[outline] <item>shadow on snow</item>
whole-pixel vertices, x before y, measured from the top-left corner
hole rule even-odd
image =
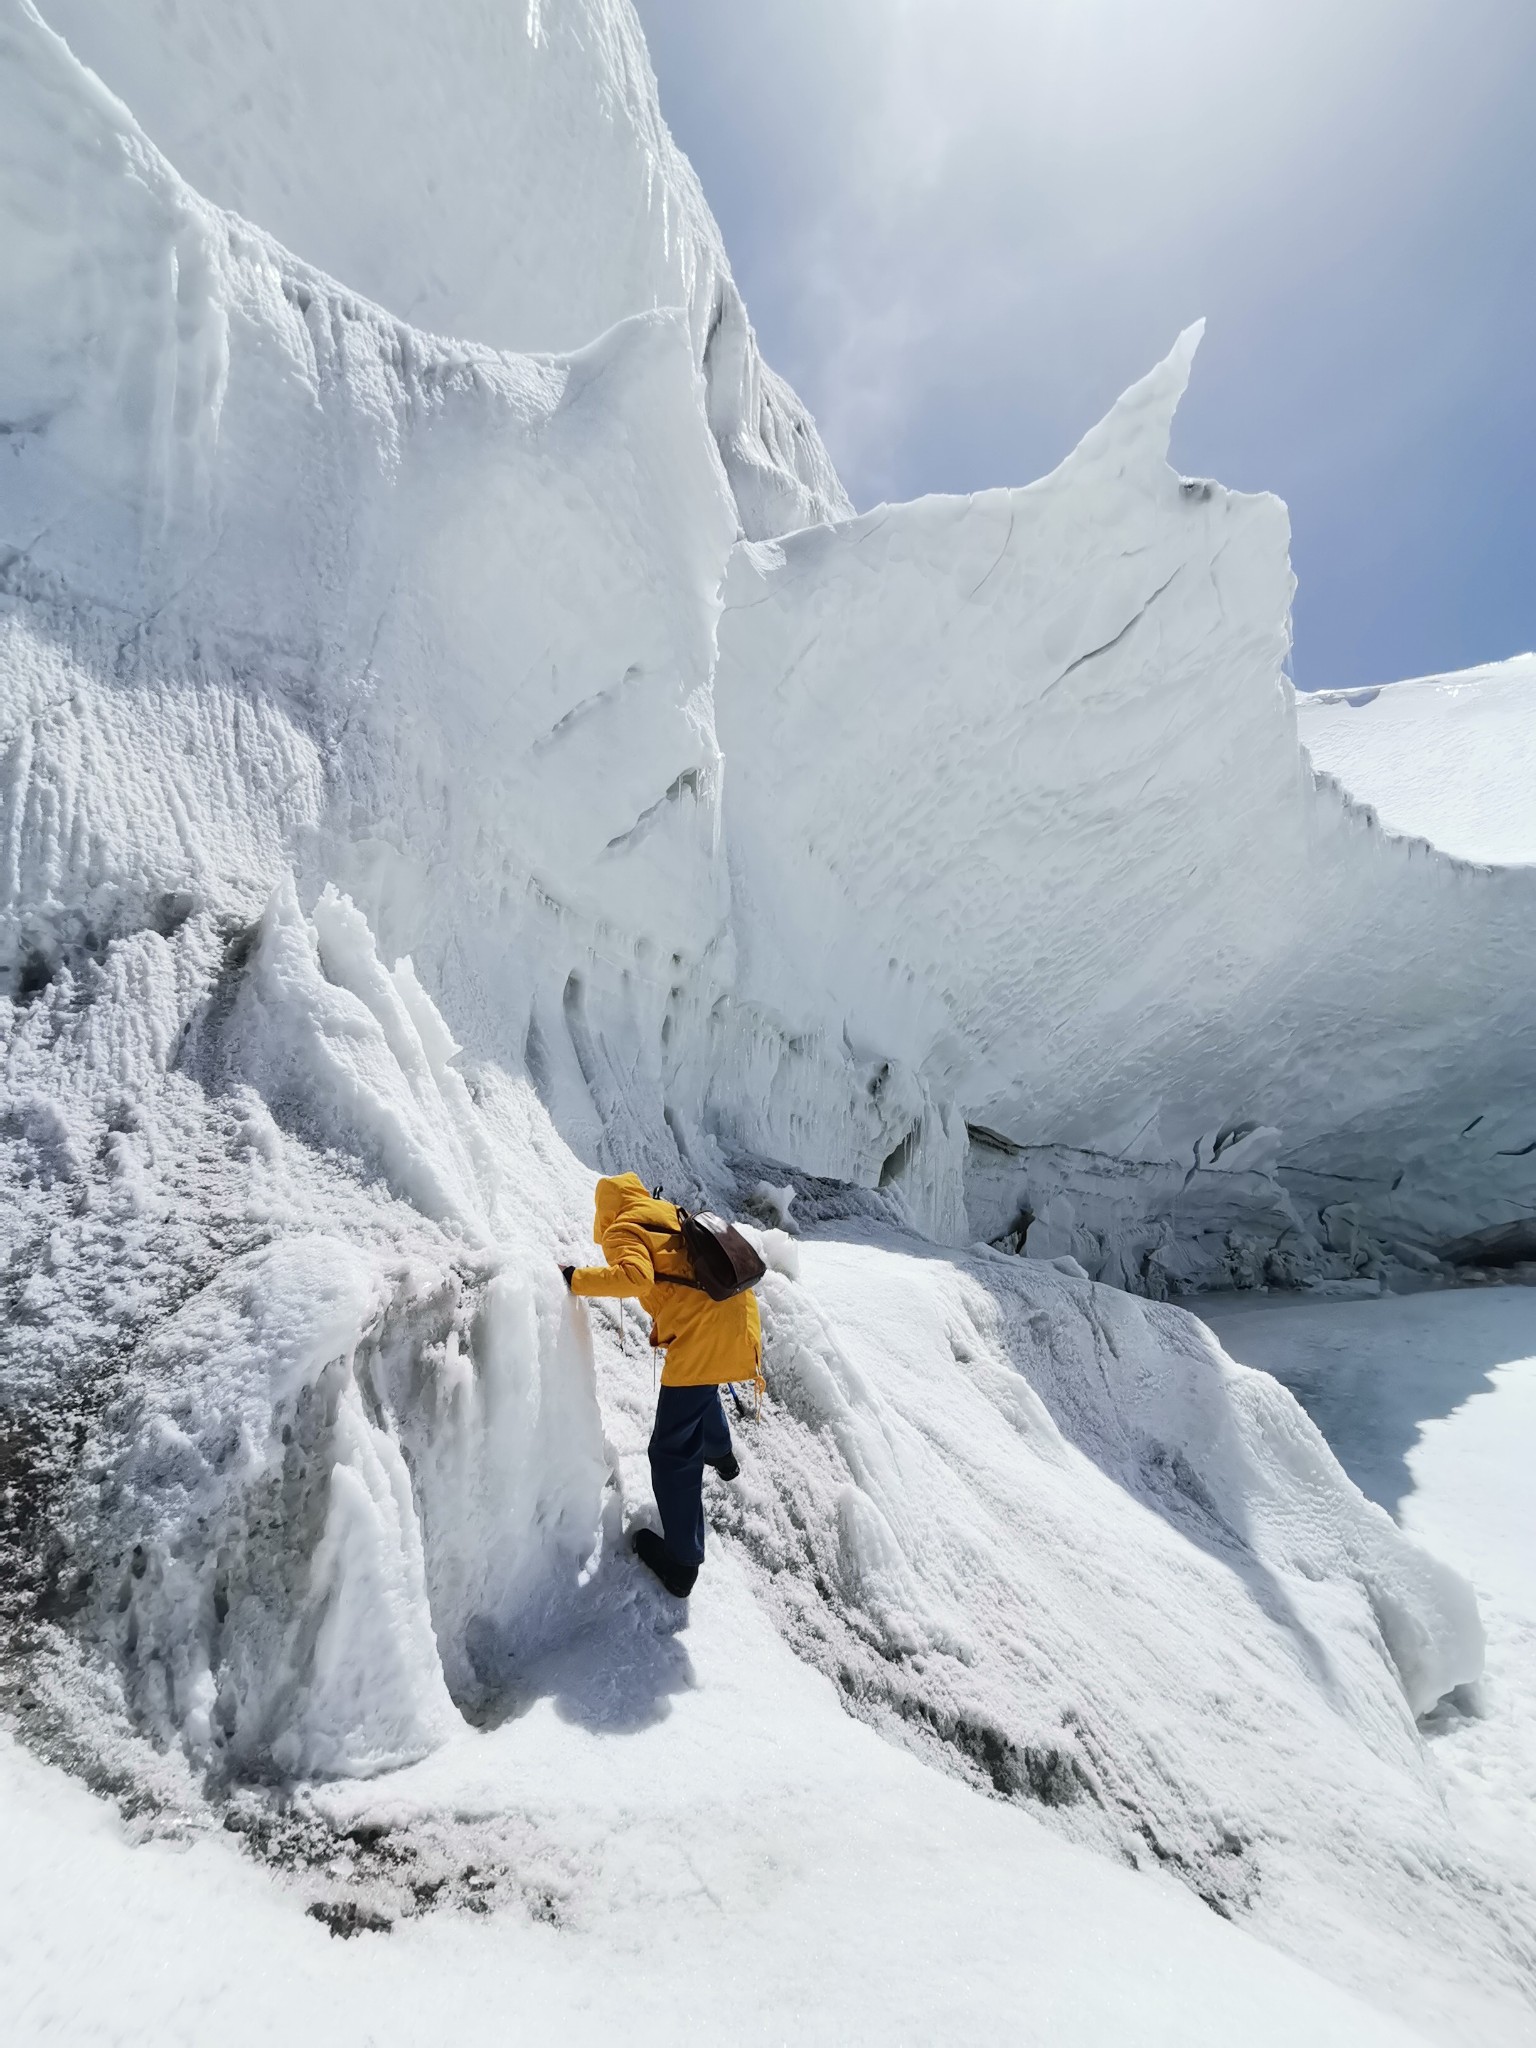
[[[1293,1392],[1360,1491],[1395,1516],[1415,1485],[1408,1460],[1427,1422],[1449,1416],[1476,1395],[1490,1390],[1496,1367],[1536,1354],[1536,1289],[1511,1286],[1355,1301],[1301,1301],[1270,1298],[1250,1304],[1208,1297],[1192,1305],[1232,1358],[1272,1374]]]

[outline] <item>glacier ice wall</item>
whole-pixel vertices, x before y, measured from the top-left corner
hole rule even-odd
[[[449,30],[432,10],[375,7],[369,0],[245,0],[234,9],[221,0],[56,0],[46,18],[118,95],[195,189],[418,328],[518,351],[572,351],[634,312],[680,307],[705,378],[708,414],[746,533],[763,537],[851,509],[814,424],[795,395],[762,360],[716,226],[693,172],[662,120],[645,43],[629,0],[455,1]]]
[[[1234,1224],[1352,1268],[1371,1224],[1469,1222],[1520,1187],[1525,1152],[1461,1135],[1522,1088],[1529,1061],[1524,874],[1487,874],[1387,838],[1304,766],[1280,669],[1289,583],[1281,509],[1173,476],[1165,448],[1192,336],[1042,484],[743,543],[688,315],[639,313],[571,356],[524,356],[423,336],[201,198],[21,0],[0,29],[0,190],[10,260],[0,275],[3,567],[8,1131],[34,1214],[14,1271],[36,1357],[68,1356],[81,1277],[117,1238],[53,1239],[56,1188],[126,1218],[148,1173],[161,1222],[223,1145],[239,1161],[297,1143],[329,1192],[287,1218],[314,1231],[359,1173],[459,1277],[411,1282],[401,1301],[471,1299],[461,1330],[485,1329],[486,1247],[519,1226],[460,1065],[487,1102],[530,1089],[586,1158],[716,1185],[744,1155],[870,1189],[939,1237],[1008,1233],[1046,1254],[1070,1251],[1147,1290],[1229,1269]],[[182,1223],[137,1294],[113,1251],[90,1289],[98,1346],[135,1352],[232,1258],[267,1254],[274,1215],[245,1191]],[[394,1311],[359,1307],[336,1402]],[[368,1427],[403,1432],[414,1403],[375,1382]],[[430,1344],[474,1349],[441,1305]],[[305,1339],[302,1386],[336,1364]],[[390,1569],[432,1583],[433,1548]]]
[[[375,1771],[431,1748],[476,1692],[478,1627],[551,1628],[601,1535],[607,1471],[588,1344],[563,1315],[553,1264],[590,1189],[529,1089],[531,1069],[554,1102],[591,1104],[573,1041],[608,995],[628,1046],[654,1041],[677,962],[709,982],[726,912],[709,689],[720,572],[738,526],[685,317],[638,314],[574,357],[530,359],[425,339],[198,199],[28,6],[0,17],[0,323],[0,455],[4,1062],[6,1606],[107,1648],[129,1713],[160,1740],[250,1771]],[[493,1065],[469,1078],[427,980]],[[341,882],[390,937],[390,969]]]
[[[463,1041],[529,1075],[582,1155],[708,1189],[744,1160],[886,1190],[931,1235],[1009,1241],[1143,1291],[1372,1272],[1530,1206],[1528,873],[1481,874],[1394,839],[1306,765],[1284,676],[1290,579],[1283,508],[1171,472],[1166,444],[1194,333],[1047,478],[1028,488],[892,508],[739,545],[742,489],[693,292],[717,233],[664,131],[628,10],[557,10],[523,24],[477,10],[428,64],[513,67],[529,125],[495,130],[505,259],[471,246],[493,207],[456,206],[434,271],[409,239],[447,203],[418,197],[393,239],[365,233],[353,127],[372,87],[317,48],[221,129],[184,138],[227,192],[371,269],[370,248],[441,282],[443,308],[501,333],[545,332],[675,293],[681,310],[634,314],[570,357],[526,356],[423,336],[196,195],[27,7],[13,6],[7,51],[4,508],[16,731],[5,800],[14,817],[4,960],[26,982],[82,943],[225,893],[249,919],[287,868],[307,898],[334,882],[357,900],[390,958],[408,952]],[[166,52],[180,49],[212,99],[298,31],[278,0],[190,40],[169,12],[80,10],[75,29],[182,136],[193,97]],[[596,122],[601,170],[572,184],[546,124]],[[481,83],[442,174],[469,181],[488,102]],[[438,134],[427,95],[402,110],[401,162]],[[581,261],[537,252],[553,218]]]
[[[922,501],[735,551],[721,624],[716,725],[729,767],[728,831],[751,914],[740,919],[740,991],[765,1001],[797,991],[797,1019],[893,1053],[972,1124],[972,1227],[989,1238],[1017,1224],[1033,1250],[1071,1251],[1121,1283],[1293,1277],[1322,1247],[1349,1260],[1348,1233],[1433,1243],[1461,1213],[1489,1222],[1532,1198],[1527,1102],[1536,1053],[1530,932],[1536,879],[1528,870],[1480,871],[1385,833],[1301,755],[1285,659],[1291,581],[1285,508],[1171,471],[1168,436],[1197,336],[1194,330],[1049,477],[1025,489]]]
[[[719,576],[737,526],[684,319],[670,312],[636,316],[573,358],[522,358],[422,338],[197,199],[67,53],[21,13],[6,30],[4,187],[10,252],[0,302],[11,344],[4,364],[7,708],[5,967],[29,984],[120,931],[208,904],[249,920],[284,870],[353,887],[393,954],[409,950],[485,1049],[536,1066],[557,1099],[567,1069],[585,1095],[571,1040],[588,985],[609,972],[628,1042],[656,1039],[675,960],[696,970],[725,944],[728,886],[718,857],[720,772],[710,698]]]

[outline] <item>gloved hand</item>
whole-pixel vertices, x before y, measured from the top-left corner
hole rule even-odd
[[[559,1267],[568,1290],[571,1288],[572,1278],[575,1268],[570,1264],[563,1264]]]

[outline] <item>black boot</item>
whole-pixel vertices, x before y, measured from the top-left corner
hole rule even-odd
[[[733,1481],[739,1476],[740,1470],[739,1463],[733,1451],[729,1451],[722,1459],[715,1463],[713,1468],[721,1479],[728,1482]]]
[[[669,1593],[680,1599],[688,1598],[697,1579],[698,1567],[684,1564],[672,1555],[657,1532],[648,1528],[639,1528],[632,1535],[632,1548],[641,1561],[656,1577]]]

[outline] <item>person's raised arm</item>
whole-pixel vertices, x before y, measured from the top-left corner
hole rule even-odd
[[[604,1248],[612,1263],[603,1266],[563,1268],[571,1293],[586,1297],[615,1297],[636,1296],[654,1284],[655,1272],[648,1238],[642,1228],[622,1222],[613,1225],[606,1234]]]

